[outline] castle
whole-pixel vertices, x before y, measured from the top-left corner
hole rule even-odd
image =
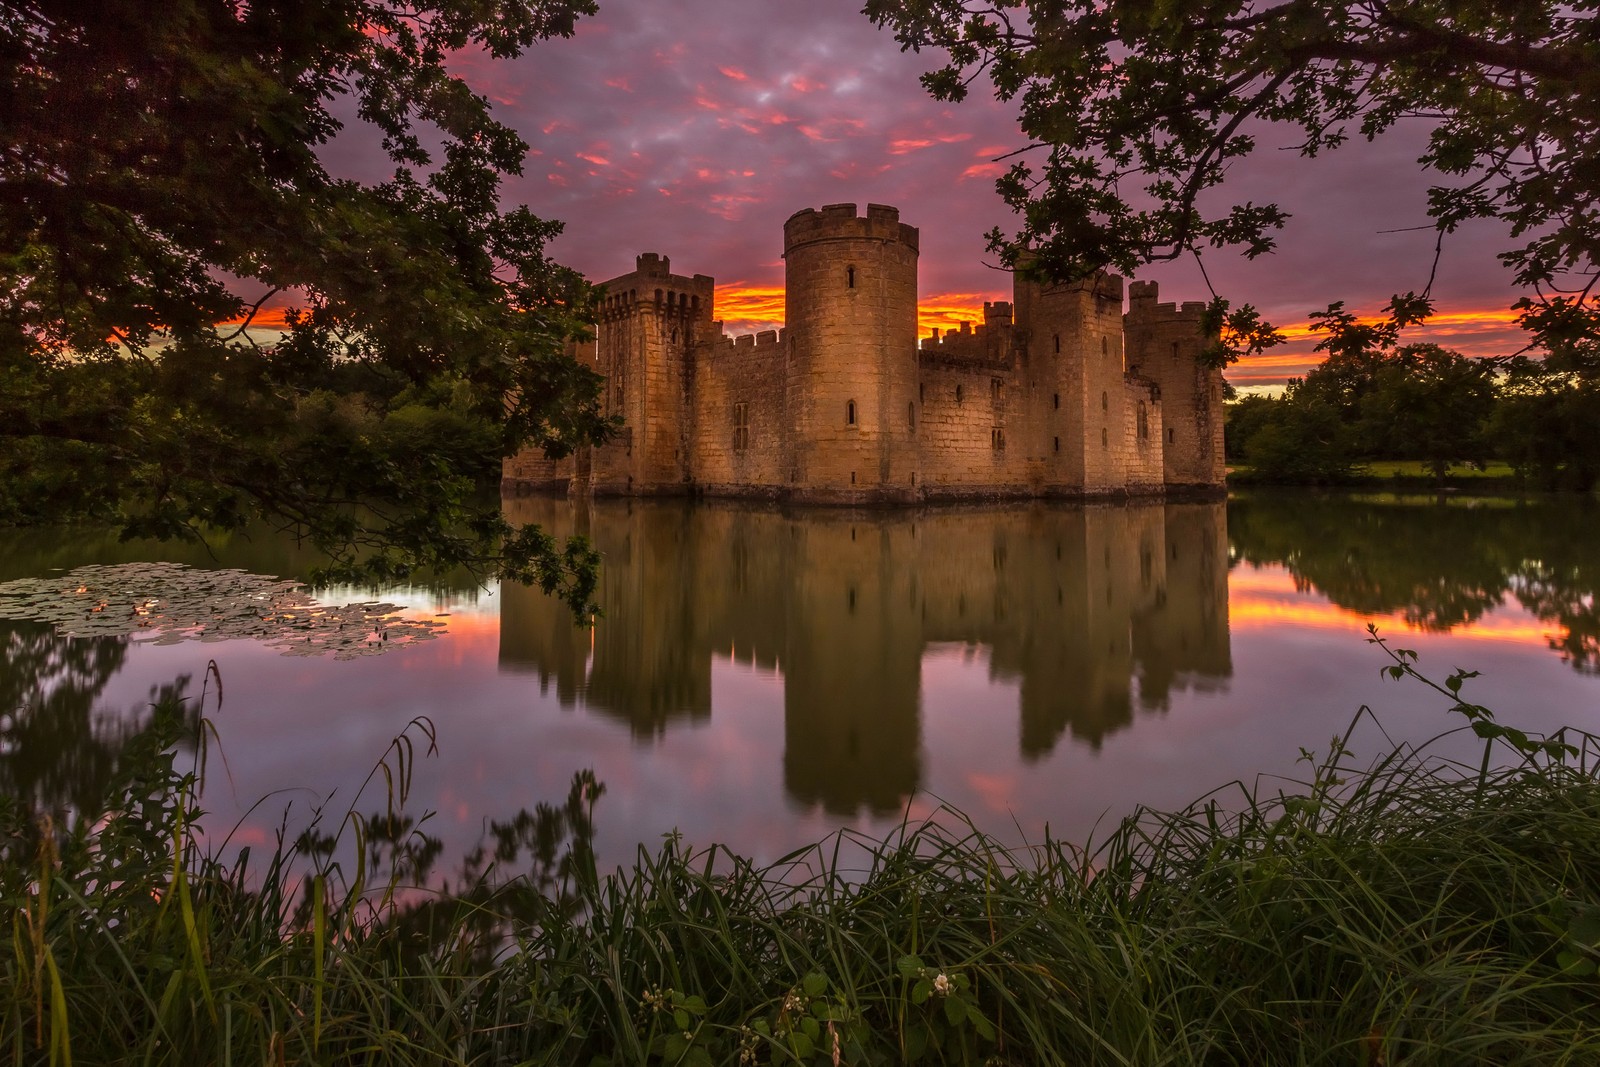
[[[1105,274],[1071,285],[1043,285],[1016,275],[1013,303],[985,303],[983,324],[917,341],[918,233],[892,206],[843,204],[795,213],[784,225],[786,329],[731,338],[714,318],[714,278],[673,274],[667,257],[641,254],[633,272],[606,282],[593,341],[573,345],[573,354],[605,376],[604,410],[624,423],[614,439],[556,462],[532,450],[505,461],[506,490],[555,489],[600,495],[696,494],[759,497],[818,504],[869,504],[1032,496],[1095,497],[1221,487],[1224,478],[1221,374],[1201,361],[1203,303],[1158,304],[1156,284],[1133,282],[1124,314],[1122,279]]]

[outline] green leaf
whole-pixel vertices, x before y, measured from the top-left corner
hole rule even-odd
[[[913,1023],[905,1029],[905,1057],[907,1061],[914,1062],[920,1060],[927,1051],[930,1041],[930,1031],[926,1025],[919,1023]]]
[[[906,955],[899,958],[897,962],[897,969],[904,978],[914,978],[924,967],[923,961],[919,957],[912,955]]]
[[[910,997],[913,1004],[918,1005],[925,1003],[931,996],[933,987],[931,981],[925,978],[919,980],[913,987]]]
[[[952,1026],[959,1026],[966,1020],[968,1012],[966,1002],[957,996],[947,996],[944,1001],[944,1016]]]
[[[821,996],[828,989],[828,979],[820,973],[813,972],[806,975],[802,981],[802,987],[806,995],[813,998]]]

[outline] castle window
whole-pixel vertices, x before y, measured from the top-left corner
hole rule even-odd
[[[1102,394],[1102,411],[1109,411],[1109,401],[1107,392],[1103,391]]]
[[[1170,427],[1167,430],[1167,442],[1170,444],[1175,442],[1175,429]]]
[[[955,399],[958,404],[962,402],[963,398],[963,388],[959,383],[955,388]]]
[[[1005,446],[1005,442],[1003,429],[996,427],[991,430],[991,444],[993,449],[998,450],[1003,450]]]
[[[851,426],[857,425],[857,411],[855,401],[851,400],[847,402],[846,413],[846,425]]]
[[[919,401],[925,401],[925,384],[919,382]]]
[[[1059,333],[1058,335],[1054,335],[1054,350],[1055,354],[1059,354],[1061,349]]]
[[[914,432],[916,427],[916,407],[915,402],[909,402],[907,410],[908,428]]]
[[[1172,342],[1171,347],[1173,357],[1176,358],[1178,354],[1179,345],[1178,342]]]
[[[855,268],[852,266],[847,267],[847,287],[851,289],[855,289]]]
[[[998,404],[1001,399],[1002,381],[997,378],[992,378],[991,383],[992,402]]]
[[[1053,437],[1053,452],[1060,452],[1060,440],[1059,436]]]
[[[1101,433],[1102,448],[1108,448],[1109,445],[1108,430],[1102,426]]]
[[[747,403],[736,403],[733,407],[733,447],[736,452],[743,452],[748,448],[749,442],[748,407]]]
[[[655,303],[658,305],[662,304],[664,292],[660,288],[655,291]]]
[[[1149,439],[1149,429],[1146,403],[1140,400],[1137,405],[1136,423],[1137,427],[1137,436],[1141,441]]]
[[[1055,393],[1053,396],[1053,406],[1056,410],[1060,408],[1060,400],[1059,393]]]
[[[1104,336],[1101,337],[1101,344],[1102,354],[1108,354],[1108,339]]]
[[[678,341],[678,333],[677,329],[672,329],[670,339],[672,344],[676,344]]]

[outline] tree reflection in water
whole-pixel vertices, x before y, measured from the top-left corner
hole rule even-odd
[[[1334,495],[1277,492],[1243,495],[1230,504],[1229,531],[1237,562],[1284,565],[1303,588],[1314,590],[1342,608],[1369,614],[1399,614],[1418,629],[1443,633],[1476,622],[1501,604],[1517,604],[1558,631],[1548,645],[1581,673],[1600,673],[1600,541],[1593,534],[1600,511],[1591,500],[1558,499],[1527,502]]]
[[[44,623],[0,621],[0,642],[4,658],[0,679],[0,795],[13,797],[37,814],[99,811],[118,770],[121,754],[131,741],[153,729],[155,704],[182,701],[191,681],[187,675],[152,690],[143,706],[127,709],[103,707],[100,697],[109,680],[124,666],[129,638],[107,637],[65,640]],[[187,714],[182,737],[192,741],[198,721],[197,704]]]
[[[786,512],[773,508],[722,504],[522,498],[506,505],[514,520],[535,522],[555,534],[586,533],[604,556],[600,618],[592,631],[573,628],[561,607],[531,590],[504,588],[500,632],[500,669],[533,672],[567,707],[579,702],[625,722],[642,742],[711,715],[713,657],[721,656],[783,675],[785,788],[795,801],[837,815],[894,815],[922,782],[921,709],[925,657],[985,650],[991,677],[1016,684],[1021,696],[1018,746],[1027,761],[1047,756],[1065,733],[1095,746],[1132,722],[1135,710],[1164,711],[1174,689],[1220,687],[1231,674],[1227,613],[1226,514],[1222,503],[869,512]]]

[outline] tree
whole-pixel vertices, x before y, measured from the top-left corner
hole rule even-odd
[[[1600,319],[1588,299],[1600,275],[1600,233],[1592,208],[1600,197],[1600,79],[1600,28],[1596,1],[1508,0],[1491,4],[1466,0],[1209,0],[1180,4],[1130,0],[866,0],[865,12],[908,49],[944,48],[949,61],[922,80],[939,100],[961,100],[979,74],[988,74],[1000,99],[1018,101],[1026,144],[997,188],[1022,219],[1016,233],[990,232],[990,247],[1012,265],[1024,248],[1047,273],[1065,279],[1110,266],[1127,274],[1146,264],[1231,246],[1252,257],[1271,251],[1287,216],[1277,205],[1246,202],[1212,210],[1207,195],[1272,125],[1292,127],[1302,155],[1315,156],[1357,135],[1371,139],[1405,117],[1431,123],[1422,165],[1443,179],[1429,194],[1429,213],[1442,236],[1472,218],[1498,218],[1520,242],[1501,255],[1534,296],[1517,306],[1537,343],[1577,320],[1592,337],[1600,333]]]
[[[1361,404],[1359,425],[1364,444],[1373,454],[1421,460],[1441,485],[1451,464],[1474,463],[1482,467],[1490,457],[1486,425],[1496,407],[1495,364],[1427,343],[1401,347],[1380,369],[1373,390]]]
[[[1257,478],[1279,481],[1340,481],[1350,476],[1357,461],[1379,458],[1421,458],[1441,483],[1452,462],[1485,462],[1489,456],[1485,426],[1496,408],[1498,360],[1475,360],[1432,344],[1398,345],[1403,326],[1415,312],[1395,302],[1381,321],[1363,322],[1337,304],[1313,316],[1312,329],[1324,334],[1315,349],[1328,355],[1302,379],[1292,380],[1281,400],[1264,402],[1239,417],[1238,447]]]
[[[1331,484],[1349,480],[1356,462],[1353,431],[1336,406],[1307,388],[1304,380],[1291,380],[1283,397],[1267,402],[1271,405],[1242,443],[1242,458],[1250,466],[1252,478],[1265,481],[1298,484]]]
[[[482,490],[497,479],[501,457],[529,445],[557,454],[605,436],[596,376],[565,355],[565,341],[581,334],[592,298],[587,284],[543,254],[559,225],[499,204],[500,177],[518,172],[527,147],[445,63],[460,51],[511,57],[544,37],[568,34],[593,0],[168,0],[6,0],[0,13],[0,511],[25,522],[110,518],[131,535],[192,538],[265,519],[331,554],[325,577],[378,580],[461,564],[562,590],[578,609],[587,606],[595,577],[593,554],[578,540],[562,547],[535,529],[511,530]],[[376,138],[394,172],[372,184],[331,175],[318,154],[340,135]],[[260,346],[243,327],[274,299],[292,304],[281,343]]]

